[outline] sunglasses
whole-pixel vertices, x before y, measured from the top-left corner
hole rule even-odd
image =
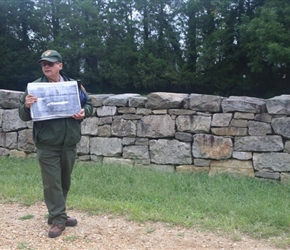
[[[39,63],[41,64],[41,67],[46,67],[44,66],[53,67],[55,63],[59,63],[57,62],[51,62],[45,61],[47,62],[43,62]]]

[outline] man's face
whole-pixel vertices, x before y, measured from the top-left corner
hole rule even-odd
[[[50,78],[54,78],[58,76],[60,71],[62,68],[63,64],[59,62],[55,62],[55,63],[47,61],[41,61],[42,70],[44,75],[50,79]]]

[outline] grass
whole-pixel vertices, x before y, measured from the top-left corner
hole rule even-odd
[[[22,220],[29,220],[34,218],[34,215],[29,214],[24,216],[23,216],[18,219]]]
[[[290,185],[246,177],[235,177],[224,174],[219,174],[209,177],[206,173],[187,174],[159,172],[140,168],[109,165],[104,165],[93,163],[77,162],[72,177],[72,186],[69,194],[67,206],[93,214],[110,213],[117,215],[122,215],[131,220],[143,222],[148,221],[162,221],[172,225],[179,225],[213,231],[232,235],[233,239],[239,240],[242,234],[246,234],[254,238],[279,238],[279,247],[289,246],[290,240],[286,237],[289,233],[290,217]],[[41,178],[38,164],[35,159],[28,159],[24,160],[1,157],[0,162],[0,202],[17,202],[26,205],[30,205],[38,201],[43,200]],[[148,234],[154,229],[150,228]]]
[[[27,242],[22,242],[17,245],[17,249],[19,249],[32,250],[34,249],[29,247],[29,243]]]
[[[74,236],[72,235],[70,236],[66,236],[64,239],[64,241],[71,242],[76,241],[80,238],[78,236]]]

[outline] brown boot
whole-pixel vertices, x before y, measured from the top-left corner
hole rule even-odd
[[[60,223],[58,224],[53,224],[48,233],[48,237],[53,238],[57,237],[61,235],[63,230],[65,230],[65,225]]]
[[[65,224],[65,226],[69,227],[73,227],[77,225],[77,223],[78,223],[76,218],[70,217],[68,216],[67,220]],[[52,225],[52,219],[50,218],[48,218],[47,223],[48,225]]]
[[[65,226],[72,227],[76,226],[78,222],[77,223],[77,219],[72,217],[68,217],[66,222],[65,225]]]

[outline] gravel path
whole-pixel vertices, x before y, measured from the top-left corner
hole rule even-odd
[[[90,216],[85,213],[72,210],[69,211],[69,215],[77,218],[79,222],[76,227],[67,227],[61,236],[53,239],[47,237],[47,233],[50,227],[46,223],[45,216],[47,212],[45,205],[39,202],[29,207],[21,206],[17,204],[0,204],[0,210],[1,216],[0,246],[0,250],[17,249],[44,250],[50,249],[55,250],[111,250],[115,249],[126,250],[146,250],[201,249],[220,250],[224,249],[247,250],[253,249],[270,250],[278,249],[266,241],[255,240],[245,237],[239,241],[235,241],[212,233],[196,231],[195,229],[187,229],[180,227],[172,227],[163,223],[146,223],[142,224],[135,222],[126,220],[122,217],[107,215]],[[23,221],[22,217],[31,217]]]

